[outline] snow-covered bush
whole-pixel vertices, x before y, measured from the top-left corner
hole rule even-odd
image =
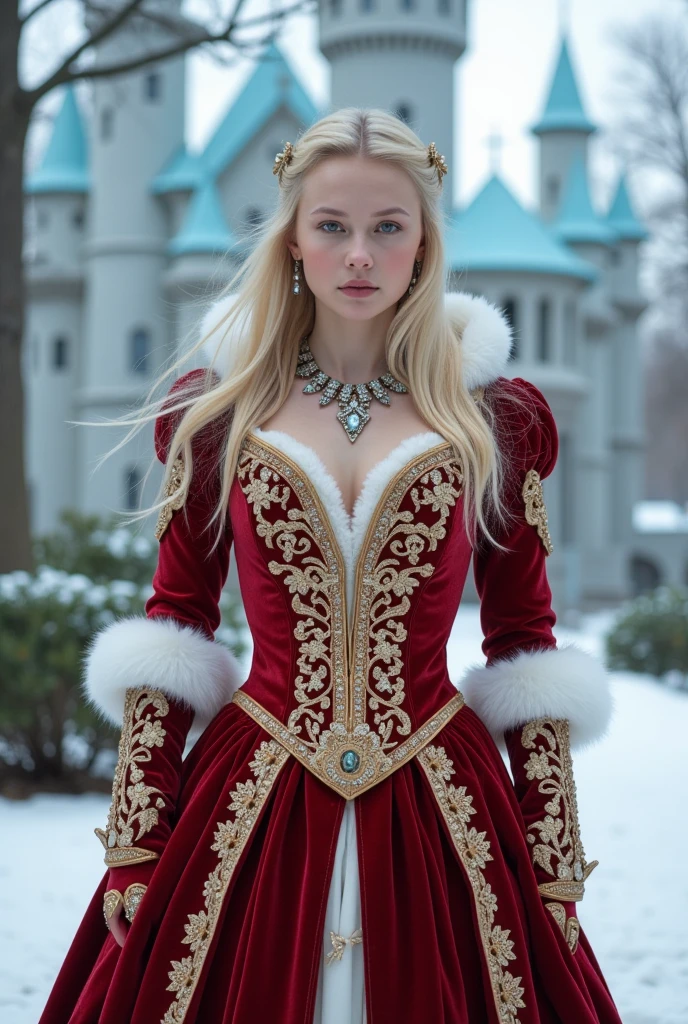
[[[607,661],[609,668],[651,674],[669,685],[688,690],[688,587],[661,586],[624,605],[606,639]]]
[[[80,687],[85,646],[96,631],[121,617],[144,614],[146,600],[152,593],[152,580],[157,558],[157,544],[122,527],[113,529],[106,521],[71,513],[64,515],[62,531],[36,541],[36,560],[39,567],[34,573],[19,571],[0,576],[0,791],[3,778],[63,779],[64,784],[84,789],[88,778],[100,775],[100,762],[107,761],[101,772],[111,780],[113,754],[115,758],[119,731],[102,720],[83,700]],[[222,623],[216,635],[240,657],[246,647],[246,626],[241,603],[232,593],[224,594],[221,603]]]

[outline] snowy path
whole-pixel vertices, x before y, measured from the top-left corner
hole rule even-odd
[[[579,907],[580,920],[593,946],[625,1024],[688,1024],[688,878],[683,867],[688,838],[685,795],[688,790],[688,759],[685,755],[688,730],[688,698],[635,675],[615,674],[612,682],[617,711],[608,737],[597,746],[573,755],[581,828],[587,858],[601,860],[588,882],[585,900]],[[0,916],[0,1020],[5,1024],[36,1024],[76,928],[105,869],[93,829],[104,825],[110,801],[106,796],[62,797],[45,795],[22,803],[0,800]],[[476,609],[466,606],[457,619],[449,651],[451,677],[457,680],[469,663],[483,661],[480,649],[481,636]],[[588,616],[582,633],[555,628],[559,644],[571,639],[597,655],[608,615]]]

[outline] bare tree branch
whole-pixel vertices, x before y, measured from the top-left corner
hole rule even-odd
[[[31,18],[42,10],[54,3],[57,0],[41,0],[38,4],[19,19],[19,24],[22,29],[28,23]]]
[[[245,49],[256,46],[264,45],[264,40],[242,43],[233,38],[234,33],[240,29],[267,22],[274,23],[311,7],[314,0],[299,0],[289,7],[238,23],[237,16],[247,0],[237,0],[234,12],[221,32],[212,33],[198,25],[199,32],[195,33],[192,24],[188,22],[189,34],[173,45],[110,65],[71,71],[70,67],[76,59],[98,42],[102,41],[115,31],[125,19],[119,16],[100,29],[76,48],[44,82],[32,90],[19,89],[18,103],[25,109],[32,109],[40,99],[58,85],[84,80],[116,76],[172,58],[202,45],[229,42],[238,49]],[[143,0],[131,0],[122,10],[130,17]]]

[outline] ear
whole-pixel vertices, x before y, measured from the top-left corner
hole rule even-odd
[[[287,242],[287,245],[291,254],[294,259],[299,260],[302,258],[301,253],[299,247],[295,242],[291,240]]]
[[[418,261],[422,261],[424,257],[425,253],[425,245],[424,243],[419,246],[415,258]]]

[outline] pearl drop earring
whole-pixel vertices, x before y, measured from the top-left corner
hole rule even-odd
[[[292,290],[294,294],[299,294],[301,289],[300,288],[300,270],[299,266],[300,260],[295,259],[294,264],[293,283],[294,281]]]

